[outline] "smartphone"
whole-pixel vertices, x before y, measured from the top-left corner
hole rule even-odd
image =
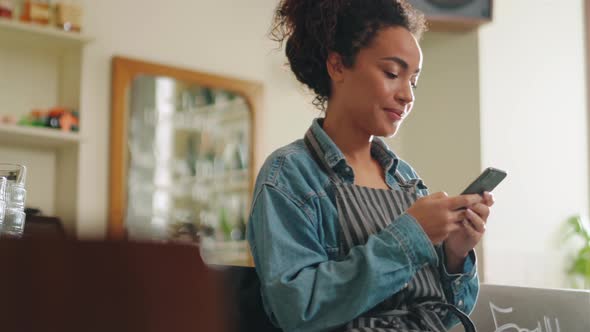
[[[504,171],[496,168],[488,167],[483,171],[481,175],[474,180],[460,195],[474,194],[478,194],[483,195],[483,192],[491,192],[508,174]]]

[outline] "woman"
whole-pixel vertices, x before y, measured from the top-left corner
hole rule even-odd
[[[466,314],[472,310],[478,291],[475,255],[473,249],[482,237],[493,200],[491,194],[449,197],[444,193],[429,194],[426,187],[411,167],[392,152],[378,136],[392,137],[413,108],[415,90],[422,65],[422,52],[417,41],[424,29],[424,18],[404,0],[282,0],[278,6],[273,34],[279,41],[287,40],[286,53],[294,76],[316,94],[315,104],[325,112],[325,117],[314,121],[304,138],[274,152],[265,162],[257,178],[248,229],[248,238],[260,280],[263,301],[269,317],[285,331],[445,331],[460,321],[469,332],[475,330]]]

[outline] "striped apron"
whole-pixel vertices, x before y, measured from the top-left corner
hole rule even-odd
[[[324,154],[319,144],[310,130],[305,137],[305,142],[315,160],[328,175],[335,189],[338,217],[340,225],[340,253],[345,256],[353,246],[365,245],[370,235],[377,233],[405,212],[418,198],[417,187],[422,184],[420,179],[404,180],[398,171],[395,176],[402,190],[375,189],[344,183],[323,158]],[[344,327],[342,331],[355,332],[365,331],[404,332],[447,331],[441,319],[450,312],[456,315],[464,326],[466,332],[476,332],[475,327],[467,315],[448,302],[444,293],[438,268],[429,264],[418,271],[413,278],[403,289],[361,316],[354,319]]]

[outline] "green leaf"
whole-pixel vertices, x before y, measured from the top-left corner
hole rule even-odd
[[[589,242],[590,240],[590,233],[587,228],[587,227],[580,216],[576,215],[569,218],[567,221],[574,233],[578,235],[581,235],[585,241],[585,242]]]
[[[562,238],[563,243],[567,243],[572,238],[578,238],[583,241],[586,245],[590,245],[590,230],[586,224],[586,223],[580,216],[576,215],[571,217],[566,220],[566,223],[564,223],[560,232],[562,235],[561,240]]]
[[[580,215],[569,217],[564,225],[563,232],[565,239],[570,239],[574,237],[583,241],[584,245],[580,248],[576,254],[572,259],[567,272],[579,286],[586,287],[590,287],[590,229],[585,221]]]
[[[585,276],[587,263],[588,263],[585,258],[581,257],[577,257],[574,261],[568,272],[568,273],[572,275],[576,275]]]

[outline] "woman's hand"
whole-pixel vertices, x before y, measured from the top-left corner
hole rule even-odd
[[[487,220],[490,214],[491,207],[494,203],[494,199],[492,194],[485,192],[483,196],[483,201],[468,207],[465,211],[465,218],[462,222],[459,227],[453,230],[445,241],[444,244],[447,262],[447,270],[451,273],[457,273],[461,272],[464,261],[468,254],[480,241],[485,232]]]
[[[465,208],[481,203],[484,199],[479,195],[464,195],[453,197],[449,197],[445,192],[441,192],[419,198],[406,212],[417,220],[433,244],[438,244],[444,241],[452,232],[457,231],[462,227],[461,221],[467,218]]]

